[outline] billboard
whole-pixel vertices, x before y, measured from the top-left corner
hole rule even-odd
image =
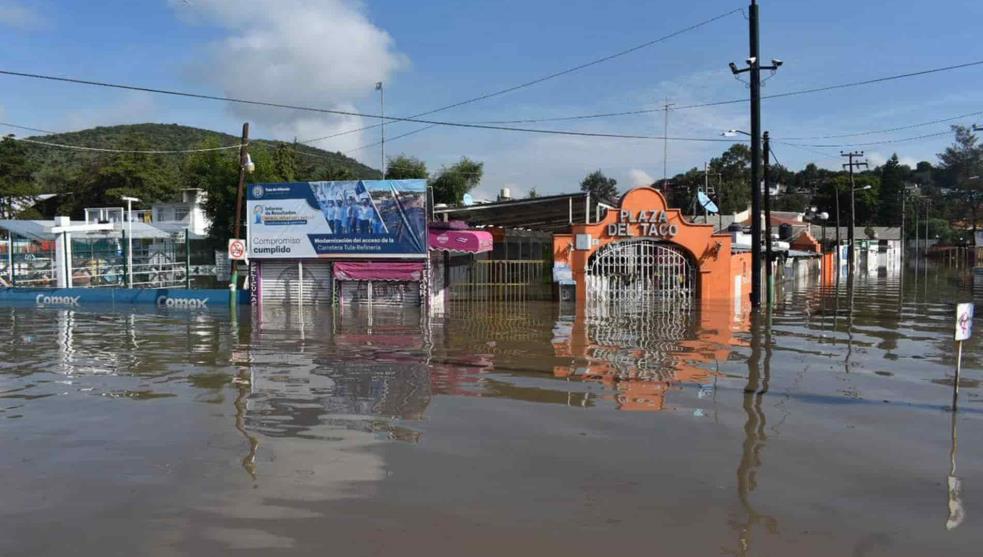
[[[248,256],[255,259],[332,257],[385,258],[427,257],[426,205],[426,180],[360,180],[346,181],[250,184],[247,195]]]

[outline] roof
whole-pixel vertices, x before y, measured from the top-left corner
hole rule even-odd
[[[901,240],[901,231],[900,227],[892,227],[870,226],[875,234],[875,238],[869,238],[866,232],[867,226],[858,226],[854,227],[854,240],[868,240],[872,239],[883,240]],[[834,226],[827,226],[825,230],[825,237],[828,239],[835,238],[837,228]],[[840,227],[841,240],[846,240],[849,235],[849,227]]]
[[[435,217],[466,221],[470,226],[499,226],[509,228],[523,228],[547,232],[562,232],[568,230],[570,224],[587,222],[592,223],[597,221],[599,204],[602,208],[614,208],[589,197],[586,193],[579,192],[571,194],[564,194],[527,199],[520,199],[462,207],[434,209]]]
[[[18,237],[34,240],[54,240],[56,235],[50,231],[55,225],[54,220],[0,220],[0,228],[12,233]],[[165,239],[173,237],[170,233],[154,226],[140,222],[132,222],[132,238],[137,239]],[[123,238],[123,231],[118,229],[113,230],[83,233],[73,233],[73,239],[94,238],[92,239]],[[127,234],[131,225],[127,224]],[[72,224],[85,224],[82,222],[76,222]]]

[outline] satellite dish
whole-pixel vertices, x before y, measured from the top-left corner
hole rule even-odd
[[[462,199],[463,205],[468,206],[474,205],[474,201],[472,196],[468,193],[464,194],[464,195]]]
[[[700,191],[698,194],[698,200],[700,204],[707,212],[712,213],[718,213],[719,211],[717,206],[704,192]]]

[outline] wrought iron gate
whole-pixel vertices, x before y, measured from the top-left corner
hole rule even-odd
[[[618,305],[629,308],[657,305],[688,306],[696,296],[695,268],[684,253],[676,246],[645,238],[618,241],[603,247],[594,254],[588,263],[586,276],[587,300],[594,303]]]

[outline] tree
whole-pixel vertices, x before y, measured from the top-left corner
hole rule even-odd
[[[162,163],[161,155],[131,152],[108,155],[92,160],[78,177],[72,188],[71,194],[65,198],[60,207],[61,211],[73,217],[81,217],[86,207],[118,206],[122,204],[121,198],[125,196],[137,197],[145,204],[161,201],[171,201],[176,197],[181,187],[179,183],[175,182]],[[123,141],[126,149],[134,151],[148,150],[152,147],[142,136],[134,135]]]
[[[532,187],[529,191],[527,195],[528,200],[529,199],[535,199],[540,197],[540,195],[537,190],[536,187]]]
[[[425,163],[417,158],[401,154],[399,156],[389,158],[386,170],[385,178],[394,180],[409,179],[429,179],[429,173]]]
[[[17,203],[31,200],[38,193],[32,178],[34,167],[30,162],[23,146],[11,136],[6,136],[0,143],[0,218],[9,219],[15,217],[15,208]]]
[[[182,175],[182,185],[186,188],[202,189],[206,195],[203,208],[211,223],[208,233],[215,246],[220,247],[232,236],[238,180],[238,152],[232,153],[225,151],[207,151],[193,154],[185,163]],[[208,139],[201,144],[202,148],[215,147],[220,143],[215,139]]]
[[[285,143],[278,143],[273,151],[272,160],[273,172],[276,176],[277,181],[291,182],[297,180],[297,159],[296,142],[293,146]]]
[[[483,163],[473,161],[463,156],[459,162],[449,167],[443,167],[439,173],[430,183],[434,197],[434,202],[457,205],[462,204],[463,196],[479,184],[483,173]]]
[[[880,169],[880,185],[877,210],[877,223],[884,226],[891,226],[899,224],[901,219],[901,197],[904,191],[906,177],[910,173],[910,169],[900,164],[897,154],[894,154]]]
[[[957,125],[952,126],[955,136],[955,143],[938,155],[940,161],[939,174],[941,181],[941,186],[953,189],[960,206],[969,214],[975,236],[979,214],[983,203],[983,179],[977,178],[983,169],[983,147],[977,144],[977,138],[968,127]]]
[[[585,177],[581,183],[581,191],[588,193],[596,200],[609,203],[613,203],[618,198],[619,194],[616,180],[605,176],[600,169],[598,169]]]

